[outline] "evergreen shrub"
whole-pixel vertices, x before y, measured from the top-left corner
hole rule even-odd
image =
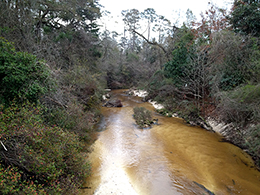
[[[42,94],[44,94],[48,89],[46,82],[48,81],[49,71],[47,67],[43,62],[38,60],[34,55],[23,52],[17,52],[14,47],[13,44],[2,38],[0,38],[0,87],[1,85],[0,94],[0,103],[8,104],[14,99],[20,100],[27,99],[31,101],[36,102]]]
[[[84,144],[80,140],[78,135],[72,132],[69,132],[57,126],[48,126],[44,124],[41,116],[43,111],[39,106],[29,103],[17,106],[14,102],[10,107],[4,109],[3,105],[0,106],[0,140],[7,150],[0,146],[0,169],[5,171],[0,171],[0,178],[4,178],[0,183],[0,194],[14,194],[14,192],[20,192],[16,194],[76,194],[78,190],[90,172],[90,165],[86,160],[86,156],[82,151]],[[10,177],[14,181],[10,182]]]

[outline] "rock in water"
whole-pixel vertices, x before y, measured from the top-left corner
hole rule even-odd
[[[123,106],[121,102],[121,100],[117,99],[113,98],[115,99],[111,99],[104,104],[103,106],[108,107],[122,107]]]

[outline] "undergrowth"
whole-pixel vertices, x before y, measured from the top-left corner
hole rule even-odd
[[[0,191],[4,194],[76,194],[83,181],[90,173],[90,164],[86,161],[86,157],[82,150],[84,146],[79,137],[76,133],[70,132],[54,125],[50,126],[44,124],[42,117],[43,108],[27,102],[20,106],[14,103],[9,107],[5,109],[2,104],[0,107],[0,139],[1,143],[0,150]]]

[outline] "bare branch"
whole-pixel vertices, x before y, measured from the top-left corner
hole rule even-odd
[[[0,142],[1,144],[6,151],[7,151],[7,149],[1,140]]]
[[[148,43],[152,45],[158,46],[158,47],[162,49],[165,54],[167,55],[167,52],[165,48],[161,45],[154,41],[152,42],[148,40],[148,39],[138,32],[133,29],[132,30],[132,31],[141,37]]]

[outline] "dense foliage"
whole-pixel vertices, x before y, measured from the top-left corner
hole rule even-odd
[[[90,168],[82,149],[86,143],[80,141],[89,141],[89,136],[87,132],[91,129],[89,119],[95,116],[88,113],[84,113],[84,106],[69,105],[66,112],[62,115],[62,111],[57,107],[52,109],[41,106],[36,106],[35,103],[39,104],[40,96],[50,93],[48,89],[51,85],[47,85],[50,81],[50,70],[43,62],[39,62],[35,56],[21,52],[16,52],[12,44],[1,38],[1,47],[0,54],[1,64],[0,68],[1,74],[1,89],[0,94],[2,103],[0,108],[0,127],[1,153],[0,158],[2,173],[2,177],[0,189],[3,194],[73,194],[77,193],[84,180],[90,172]],[[51,119],[59,109],[60,110],[55,119]],[[74,114],[71,114],[71,107],[74,107]],[[64,121],[57,119],[65,117]],[[86,102],[89,108],[92,105]],[[84,121],[85,125],[80,125]],[[54,123],[60,126],[52,125]],[[66,120],[66,124],[62,123]]]
[[[173,82],[177,84],[178,85],[182,85],[183,80],[187,77],[190,62],[192,53],[192,43],[194,36],[191,32],[186,26],[182,26],[178,33],[175,35],[180,37],[177,43],[176,41],[176,49],[173,50],[172,55],[173,60],[167,62],[164,66],[164,70],[166,78],[171,78]]]
[[[229,18],[232,25],[236,33],[237,32],[247,35],[251,34],[251,35],[259,37],[260,35],[260,25],[258,21],[259,21],[260,17],[260,9],[259,11],[260,4],[259,0],[234,0],[233,10],[230,17]]]
[[[89,174],[91,169],[86,154],[88,150],[87,146],[92,142],[91,137],[93,127],[99,116],[98,105],[106,83],[98,64],[101,56],[98,34],[98,28],[96,21],[100,16],[100,6],[96,0],[36,1],[28,1],[12,0],[10,1],[0,1],[0,110],[0,194],[78,194],[80,188]]]
[[[18,99],[21,98],[36,102],[39,98],[43,94],[48,90],[47,82],[50,72],[42,61],[38,61],[36,57],[30,54],[22,52],[16,52],[13,45],[7,41],[0,37],[0,83],[1,87],[0,96],[0,102],[6,104],[7,104],[14,99]]]
[[[82,183],[82,181],[90,171],[89,166],[83,153],[81,153],[83,146],[79,139],[78,135],[55,126],[47,126],[42,119],[42,108],[29,103],[25,103],[21,106],[17,106],[14,102],[11,106],[5,109],[1,106],[0,115],[0,127],[1,131],[0,136],[2,142],[7,149],[1,148],[1,170],[1,177],[0,189],[3,194],[75,194]]]

